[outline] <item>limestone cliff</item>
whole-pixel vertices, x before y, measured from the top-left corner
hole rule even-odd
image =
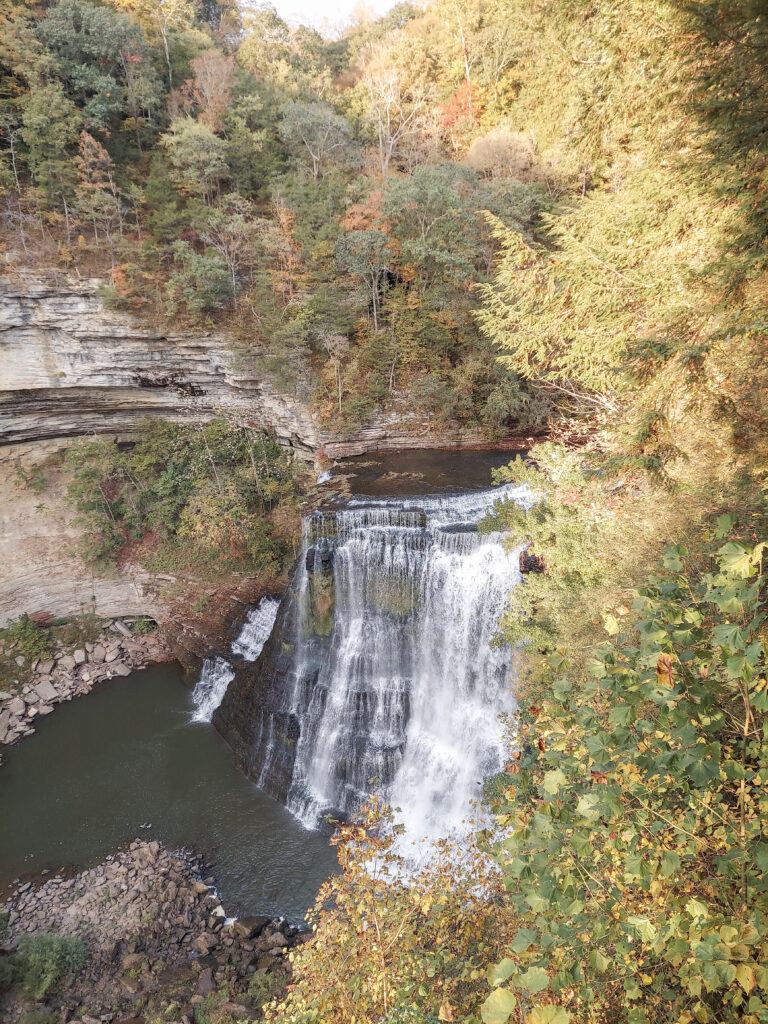
[[[147,324],[131,315],[106,309],[99,297],[100,280],[71,281],[60,276],[28,273],[0,279],[0,444],[13,445],[99,433],[128,434],[140,418],[152,415],[198,423],[218,414],[272,429],[282,442],[309,456],[319,443],[316,428],[307,407],[298,400],[276,393],[263,376],[239,365],[226,335],[197,331],[171,332]]]
[[[46,611],[62,617],[92,608],[105,616],[144,613],[167,618],[174,613],[167,594],[175,590],[178,602],[184,581],[150,578],[137,567],[125,566],[111,578],[95,575],[72,554],[79,532],[65,500],[65,481],[58,456],[75,437],[98,434],[128,438],[141,417],[155,416],[195,423],[219,416],[270,430],[301,457],[311,461],[320,451],[332,459],[384,449],[471,446],[484,441],[479,432],[442,428],[437,434],[422,417],[414,416],[406,399],[349,435],[323,429],[311,412],[307,394],[286,395],[274,388],[253,357],[239,351],[225,331],[173,330],[106,307],[100,296],[101,279],[79,279],[55,270],[22,270],[7,261],[4,277],[0,277],[0,521],[0,624],[25,612]],[[18,467],[43,467],[47,485],[39,495],[19,485]]]
[[[0,282],[0,442],[1,460],[39,441],[64,440],[93,433],[127,436],[140,418],[152,415],[198,423],[219,415],[269,429],[284,443],[309,460],[321,446],[330,458],[341,458],[374,450],[480,444],[484,439],[480,432],[445,428],[435,431],[403,401],[402,408],[380,413],[349,435],[322,428],[310,411],[307,394],[287,395],[276,390],[252,356],[239,352],[226,332],[174,331],[105,307],[99,295],[100,279],[77,280],[55,271],[9,270]]]

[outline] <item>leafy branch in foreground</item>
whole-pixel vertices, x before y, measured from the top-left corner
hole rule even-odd
[[[522,713],[519,756],[508,766],[509,784],[496,809],[507,836],[492,846],[521,925],[504,958],[488,973],[493,990],[482,1007],[484,1023],[566,1024],[570,1021],[690,1022],[768,1022],[768,843],[765,780],[768,775],[768,699],[764,556],[765,516],[740,534],[733,516],[722,516],[705,546],[706,564],[698,568],[682,544],[665,550],[663,571],[637,593],[631,629],[608,623],[616,639],[596,650],[586,682],[578,684],[562,650],[551,654],[548,693]]]
[[[485,982],[485,966],[501,953],[501,933],[492,910],[502,896],[499,876],[488,870],[488,862],[474,849],[459,852],[444,843],[431,866],[414,875],[404,875],[404,858],[394,847],[400,830],[378,804],[363,809],[364,823],[344,824],[335,837],[342,871],[325,882],[308,917],[314,933],[311,941],[290,954],[295,982],[284,1002],[271,1004],[264,1016],[275,1024],[335,1024],[376,1021],[392,1024],[433,1024],[437,1021],[477,1020],[475,1013]]]

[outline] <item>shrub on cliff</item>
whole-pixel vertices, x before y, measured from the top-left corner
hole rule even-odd
[[[66,937],[44,934],[35,936],[25,935],[20,939],[18,951],[4,960],[0,981],[0,987],[13,988],[23,995],[39,1001],[66,975],[81,971],[88,959],[88,952],[82,940],[75,936]]]
[[[214,420],[201,427],[180,425],[158,420],[145,420],[140,427],[133,446],[121,450],[114,442],[96,441],[79,442],[70,449],[67,459],[73,475],[68,496],[78,513],[78,523],[83,529],[82,553],[88,561],[110,562],[129,546],[133,557],[155,568],[208,575],[233,569],[277,575],[293,557],[300,527],[298,500],[302,485],[300,471],[272,438],[265,434]]]
[[[28,661],[33,661],[38,658],[43,658],[50,654],[51,648],[51,641],[50,632],[34,621],[25,613],[18,619],[8,625],[1,634],[7,642],[6,651],[22,656]]]

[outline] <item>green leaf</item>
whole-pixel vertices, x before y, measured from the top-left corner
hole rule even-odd
[[[595,809],[600,800],[596,794],[585,794],[579,801],[576,807],[576,813],[590,821],[595,821],[599,816],[599,811]]]
[[[716,520],[716,536],[721,539],[725,538],[738,521],[738,516],[733,513],[729,513],[718,516]]]
[[[620,630],[620,626],[616,617],[609,613],[604,613],[603,618],[604,629],[609,635],[614,636],[618,634]]]
[[[531,929],[523,928],[517,934],[511,944],[510,948],[517,954],[521,954],[537,941],[538,937],[538,933]]]
[[[532,1007],[526,1015],[526,1024],[569,1024],[573,1016],[562,1007],[550,1005],[545,1006]]]
[[[516,963],[510,959],[505,957],[497,965],[491,965],[488,969],[488,981],[491,986],[497,986],[510,977],[516,971]]]
[[[661,875],[664,877],[669,877],[679,872],[681,862],[678,854],[671,851],[667,851],[662,855],[661,862]]]
[[[607,970],[611,962],[609,958],[597,950],[593,950],[590,956],[590,961],[593,967],[600,973],[602,973]]]
[[[755,845],[753,849],[753,857],[755,862],[763,872],[768,872],[768,843],[764,842],[760,842]]]
[[[709,913],[708,907],[704,903],[692,898],[687,903],[685,909],[693,918],[706,918]]]
[[[532,993],[536,993],[548,987],[549,983],[549,976],[543,968],[534,966],[528,969],[525,973],[516,978],[516,984],[521,987]]]
[[[543,790],[552,796],[557,793],[561,786],[566,784],[566,777],[562,770],[557,769],[548,771],[544,774],[543,783]]]
[[[734,542],[729,542],[718,551],[721,567],[723,571],[742,578],[747,578],[750,574],[755,556],[759,557],[758,549],[762,549],[762,544],[753,550],[740,543]]]
[[[626,919],[642,942],[652,943],[656,937],[656,929],[647,917],[639,916],[631,916]]]
[[[494,990],[487,998],[481,1008],[481,1016],[484,1024],[506,1024],[507,1020],[517,1005],[517,1000],[513,993],[506,989],[499,988]]]

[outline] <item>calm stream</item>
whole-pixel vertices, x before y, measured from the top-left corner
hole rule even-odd
[[[287,810],[265,795],[235,769],[231,751],[210,725],[191,722],[192,700],[176,665],[162,665],[100,684],[89,696],[58,706],[55,713],[37,723],[37,732],[9,750],[0,771],[0,883],[4,886],[14,877],[96,862],[135,836],[160,840],[172,846],[190,844],[213,861],[219,892],[228,909],[281,915],[300,920],[337,861],[325,835],[305,830]]]

